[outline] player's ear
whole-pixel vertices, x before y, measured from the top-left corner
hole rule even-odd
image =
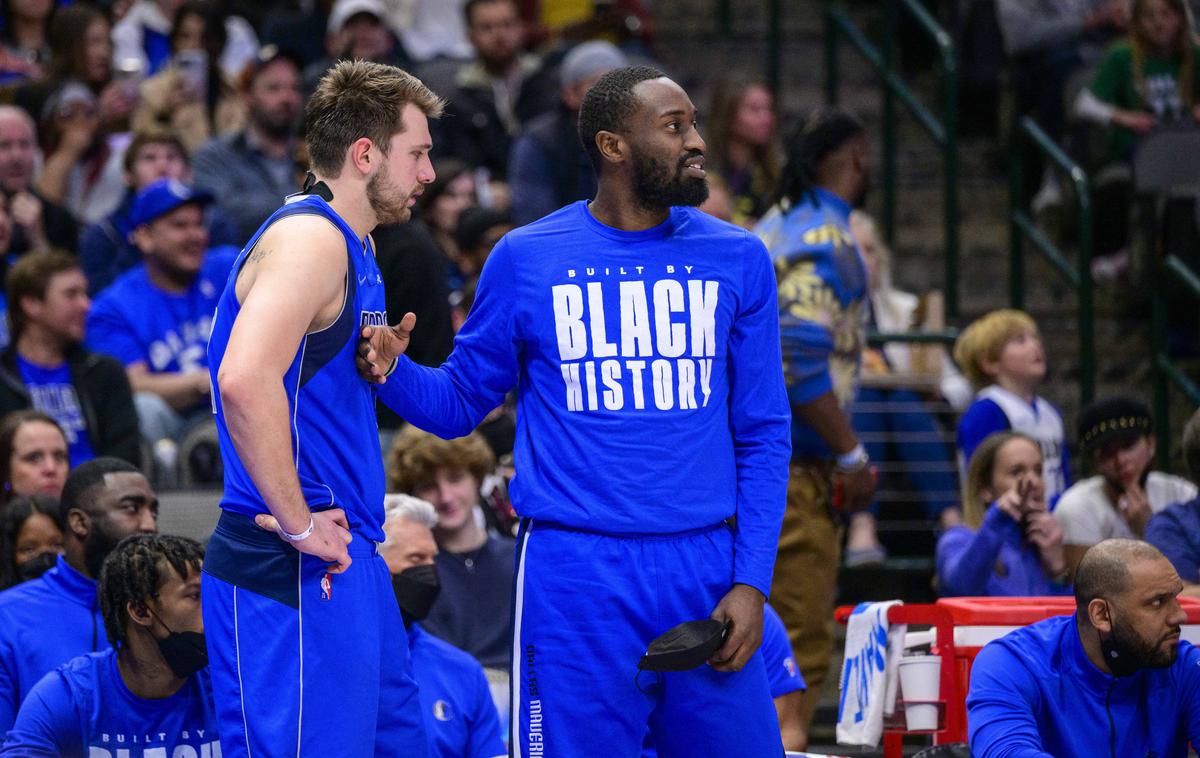
[[[370,139],[366,137],[362,137],[353,142],[348,151],[348,160],[361,177],[370,174],[375,163],[381,159],[381,153]]]
[[[154,618],[146,604],[139,602],[131,601],[126,602],[126,611],[131,622],[148,630],[153,624]]]
[[[620,163],[624,161],[628,151],[627,146],[621,136],[613,132],[605,130],[601,130],[596,133],[595,139],[598,150],[604,160],[614,163]]]

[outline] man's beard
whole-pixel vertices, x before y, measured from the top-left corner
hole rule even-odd
[[[286,114],[282,115],[268,110],[257,110],[254,115],[254,125],[263,132],[273,138],[281,139],[292,136],[295,124],[295,116]]]
[[[403,193],[398,188],[390,179],[390,173],[385,165],[368,182],[366,189],[367,198],[377,218],[377,224],[382,225],[402,223],[407,221],[411,215],[411,210],[407,204],[412,195]]]
[[[635,201],[645,209],[660,209],[675,206],[698,206],[708,199],[709,190],[705,178],[689,178],[683,173],[685,162],[703,154],[698,151],[691,151],[681,158],[672,171],[667,165],[633,148],[632,153],[632,163]]]
[[[1177,627],[1166,635],[1152,642],[1148,642],[1138,637],[1134,631],[1113,618],[1110,632],[1113,645],[1124,658],[1137,669],[1158,668],[1166,668],[1173,664],[1178,654],[1178,645],[1171,645],[1165,652],[1161,647],[1167,635],[1180,631]]]
[[[90,519],[92,528],[85,544],[84,565],[90,577],[98,581],[104,561],[120,542],[122,538],[111,534],[101,524],[99,519],[94,516]]]

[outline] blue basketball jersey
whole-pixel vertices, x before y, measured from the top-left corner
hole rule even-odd
[[[218,305],[209,344],[209,363],[213,384],[213,401],[224,468],[223,509],[252,517],[269,511],[230,440],[216,379],[240,305],[235,290],[237,276],[247,256],[267,228],[280,219],[299,214],[319,215],[334,224],[345,235],[348,263],[343,309],[332,325],[304,337],[283,379],[292,423],[292,451],[303,494],[313,511],[343,507],[353,532],[372,541],[382,541],[384,475],[375,411],[375,393],[371,385],[357,375],[354,352],[362,325],[387,325],[383,283],[370,242],[361,240],[323,199],[315,195],[295,195],[268,218],[239,254]]]

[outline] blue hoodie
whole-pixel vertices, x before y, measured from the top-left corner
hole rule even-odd
[[[974,662],[967,702],[970,747],[975,758],[1184,758],[1189,740],[1200,743],[1200,651],[1188,642],[1179,641],[1176,662],[1164,669],[1144,669],[1128,677],[1116,677],[1102,672],[1089,661],[1080,641],[1075,615],[1051,618],[1017,630],[985,646]]]
[[[74,570],[59,556],[56,566],[40,577],[0,593],[0,736],[11,728],[21,703],[32,688],[44,676],[78,655],[109,647],[96,600],[96,582]]]

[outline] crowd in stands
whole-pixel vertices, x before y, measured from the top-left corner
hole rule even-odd
[[[216,305],[239,251],[271,213],[304,185],[309,156],[301,125],[304,102],[328,67],[347,57],[398,65],[418,75],[447,101],[445,116],[431,123],[437,179],[420,194],[413,222],[378,227],[372,237],[391,315],[418,314],[408,354],[421,365],[440,365],[472,308],[475,286],[490,252],[505,233],[595,194],[596,177],[576,125],[582,97],[604,72],[655,58],[652,19],[638,1],[566,3],[507,0],[322,0],[310,3],[153,0],[98,1],[7,0],[0,19],[0,423],[0,755],[74,755],[103,736],[177,733],[200,754],[216,740],[197,583],[205,548],[189,539],[157,534],[158,492],[184,483],[219,486],[222,473],[211,409],[207,343]],[[1042,390],[1048,360],[1036,322],[1020,310],[990,312],[963,329],[951,354],[941,345],[867,344],[866,334],[938,329],[936,293],[904,293],[892,280],[899,263],[861,204],[873,180],[869,132],[851,113],[827,108],[787,127],[765,82],[732,73],[713,78],[703,127],[711,192],[702,209],[761,238],[776,261],[785,377],[794,414],[791,477],[763,644],[786,747],[802,749],[833,654],[831,623],[838,567],[884,563],[874,462],[904,469],[923,515],[937,531],[936,588],[941,595],[1076,595],[1082,606],[1071,626],[1111,627],[1111,611],[1095,605],[1113,556],[1084,553],[1108,539],[1147,540],[1169,558],[1188,594],[1200,596],[1200,415],[1183,437],[1188,478],[1155,470],[1155,419],[1136,397],[1106,397],[1081,410],[1074,440]],[[466,437],[444,441],[379,408],[389,487],[384,555],[401,608],[434,756],[502,755],[508,717],[515,517],[505,489],[513,474],[515,409],[510,399]],[[1181,0],[1012,2],[996,5],[1019,108],[1068,145],[1074,117],[1102,126],[1105,165],[1126,166],[1107,196],[1128,221],[1129,162],[1138,139],[1164,124],[1200,120],[1200,89],[1189,7]],[[972,713],[993,713],[1010,683],[1000,676],[972,689]],[[1132,235],[1128,224],[1103,237],[1121,266]],[[1047,172],[1036,205],[1056,203],[1056,183]],[[956,422],[932,410],[933,398],[947,403]],[[1154,555],[1122,548],[1159,568]],[[1091,83],[1071,93],[1083,71]]]

